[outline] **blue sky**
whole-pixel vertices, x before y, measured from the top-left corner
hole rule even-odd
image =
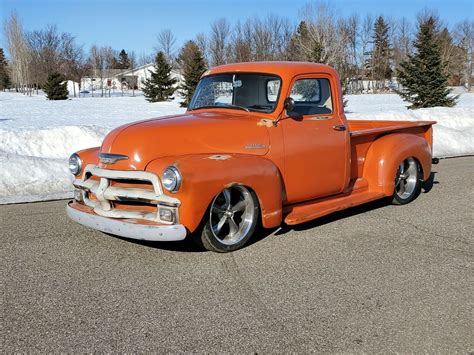
[[[270,13],[286,16],[296,21],[300,10],[310,0],[177,0],[173,1],[129,0],[0,0],[0,20],[1,24],[12,10],[16,10],[27,30],[41,29],[48,24],[57,24],[60,30],[74,35],[79,43],[87,49],[92,44],[109,45],[116,49],[136,50],[137,54],[151,52],[156,43],[155,36],[161,29],[170,28],[178,39],[178,46],[188,39],[192,39],[198,32],[208,32],[212,21],[220,17],[226,17],[232,22],[256,16],[264,16]],[[362,17],[369,13],[375,15],[381,14],[397,18],[405,16],[413,22],[417,12],[424,8],[435,9],[449,26],[466,18],[474,18],[473,0],[433,0],[429,1],[413,0],[334,0],[329,2],[334,5],[342,15],[358,14]],[[5,47],[4,31],[0,31],[0,46]]]

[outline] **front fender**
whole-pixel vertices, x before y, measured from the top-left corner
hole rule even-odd
[[[182,183],[178,192],[172,193],[165,190],[166,194],[178,198],[181,202],[179,213],[180,223],[186,227],[192,233],[199,225],[213,198],[226,187],[236,184],[244,185],[252,189],[256,194],[260,204],[263,226],[267,228],[275,227],[281,224],[282,218],[282,186],[280,172],[273,162],[261,156],[238,154],[226,154],[218,155],[201,154],[160,158],[151,162],[146,166],[146,170],[157,174],[161,177],[165,169],[170,165],[175,165],[180,171],[182,175]]]
[[[99,157],[100,147],[93,147],[76,152],[76,154],[78,154],[82,161],[82,167],[81,171],[78,175],[78,176],[82,176],[84,168],[89,164],[91,164],[98,165],[99,161]]]
[[[371,146],[368,151],[366,157],[363,170],[363,176],[368,182],[370,190],[378,192],[382,192],[387,196],[392,196],[394,189],[394,183],[396,172],[400,163],[408,157],[413,157],[420,163],[424,180],[428,179],[431,173],[431,161],[432,157],[430,145],[424,138],[413,134],[396,133],[387,135],[377,139]]]

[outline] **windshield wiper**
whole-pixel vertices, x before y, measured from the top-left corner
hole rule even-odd
[[[247,112],[251,112],[250,111],[248,108],[241,106],[229,104],[225,104],[223,105],[216,105],[202,106],[190,109],[190,111],[201,109],[210,108],[234,108],[243,110]]]
[[[207,105],[209,106],[205,106],[195,107],[188,110],[191,111],[192,111],[200,109],[213,108],[218,108],[218,106],[212,105]]]
[[[246,111],[246,112],[250,112],[250,110],[248,108],[241,106],[230,104],[226,104],[222,106],[227,107],[228,107],[240,109]]]

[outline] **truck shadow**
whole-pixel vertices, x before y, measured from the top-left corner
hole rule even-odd
[[[439,182],[437,181],[435,181],[435,175],[438,173],[432,171],[427,181],[423,182],[422,189],[423,193],[428,193],[432,189],[435,184],[439,184]]]
[[[391,198],[385,198],[337,212],[311,221],[296,225],[287,225],[283,223],[280,227],[270,229],[258,228],[254,236],[244,248],[246,248],[266,238],[271,235],[282,235],[292,231],[303,231],[339,221],[339,220],[382,208],[391,205]],[[162,250],[178,252],[197,253],[206,252],[206,250],[200,249],[191,239],[190,235],[184,241],[168,242],[154,242],[128,239],[117,236],[111,235],[116,238],[132,243],[152,248]],[[432,172],[429,179],[422,184],[422,192],[427,193],[432,190],[433,186],[440,183],[434,179],[437,172]]]
[[[125,238],[111,234],[105,233],[110,236],[124,241],[128,243],[131,243],[155,249],[161,250],[178,252],[197,253],[206,252],[207,250],[200,249],[191,239],[190,235],[185,239],[181,241],[159,242],[140,240],[136,240]]]
[[[386,207],[391,205],[391,198],[385,198],[371,202],[344,210],[310,221],[296,225],[287,225],[283,223],[280,227],[271,229],[265,229],[261,228],[247,246],[258,242],[271,235],[282,235],[292,231],[302,231],[314,228],[338,221],[347,218],[371,211]],[[431,191],[434,185],[439,184],[435,179],[437,172],[432,172],[427,181],[423,182],[422,186],[421,193],[427,193]]]
[[[250,241],[249,245],[260,241],[271,235],[275,235],[276,236],[285,234],[292,231],[302,231],[311,229],[335,222],[339,221],[339,220],[354,216],[370,211],[385,207],[391,204],[389,198],[375,201],[369,203],[333,213],[329,215],[310,221],[295,225],[287,225],[283,223],[280,227],[271,229],[260,229],[259,233]]]

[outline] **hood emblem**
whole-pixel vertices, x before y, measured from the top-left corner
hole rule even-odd
[[[120,160],[128,160],[129,158],[128,156],[119,154],[103,153],[99,153],[99,158],[101,163],[106,164],[113,164]]]
[[[266,145],[265,144],[253,143],[251,144],[249,144],[245,146],[245,149],[265,149],[266,147]]]

